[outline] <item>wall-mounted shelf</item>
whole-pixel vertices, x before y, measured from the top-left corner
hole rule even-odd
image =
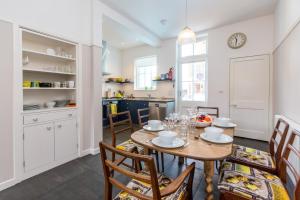
[[[47,87],[43,88],[41,87],[37,87],[35,88],[23,88],[23,90],[76,90],[76,88],[45,88]]]
[[[61,61],[76,61],[76,59],[74,58],[70,58],[62,56],[56,55],[52,55],[42,52],[41,52],[27,49],[23,49],[23,54],[29,55],[38,56],[44,57],[48,59],[53,59]]]
[[[110,81],[105,81],[105,83],[109,83],[122,84],[133,84],[133,82],[128,82],[130,81],[126,82],[122,82]]]
[[[33,72],[46,73],[54,74],[69,75],[76,75],[76,73],[60,72],[53,71],[47,70],[38,69],[28,68],[23,68],[23,71]]]
[[[175,82],[175,80],[167,79],[156,79],[158,80],[153,80],[151,81],[162,82]]]

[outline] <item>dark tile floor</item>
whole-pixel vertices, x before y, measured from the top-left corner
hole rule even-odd
[[[101,163],[99,159],[99,155],[92,156],[92,154],[78,159],[77,159],[39,175],[26,180],[10,188],[0,192],[0,200],[101,200],[104,196],[104,183]],[[203,166],[201,162],[197,161],[196,166],[195,176],[193,189],[194,193],[194,199],[203,199],[205,195],[204,188],[205,188],[205,184],[203,172]],[[179,175],[185,166],[179,166],[177,160],[172,155],[165,155],[165,167],[166,175],[173,177],[175,177]],[[266,142],[252,140],[240,138],[235,138],[235,143],[257,148],[262,150],[266,150],[267,146]],[[218,176],[217,173],[214,177],[215,192],[214,190],[215,199],[218,199],[219,195],[216,187]],[[105,141],[110,143],[110,134],[108,129],[106,129],[104,135]],[[129,138],[129,134],[120,135],[118,142],[124,141]],[[121,181],[128,181],[123,178],[119,177]],[[193,160],[188,160],[189,164]],[[119,191],[114,190],[114,194]]]

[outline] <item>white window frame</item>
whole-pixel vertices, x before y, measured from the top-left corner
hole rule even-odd
[[[152,83],[151,84],[151,88],[149,88],[146,90],[145,88],[141,88],[137,87],[137,70],[136,61],[140,59],[151,58],[155,57],[156,61],[155,75],[154,76],[158,75],[157,74],[158,64],[158,56],[156,55],[152,55],[148,56],[140,57],[135,58],[134,63],[134,90],[137,91],[155,91],[157,89],[156,84],[156,82],[152,81]],[[155,78],[153,77],[152,77],[152,80]]]
[[[191,102],[197,102],[206,103],[208,100],[208,37],[206,36],[202,36],[204,37],[199,37],[196,42],[206,41],[206,54],[196,55],[181,57],[182,53],[181,51],[182,49],[180,44],[178,47],[178,57],[177,55],[178,61],[178,65],[180,69],[181,70],[182,70],[182,64],[185,64],[197,62],[205,62],[205,99],[204,101],[186,100],[182,100],[182,97],[180,93],[179,95],[180,101]],[[180,91],[181,89],[181,85],[182,81],[180,77],[179,80],[181,81],[177,83],[180,84]],[[181,72],[180,70],[180,74],[177,75],[180,76],[181,76]]]

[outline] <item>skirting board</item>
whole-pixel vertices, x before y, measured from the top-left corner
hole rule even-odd
[[[95,155],[99,153],[100,153],[100,149],[98,148],[91,149],[93,148],[89,149],[88,149],[81,151],[81,153],[80,157],[81,157],[91,154],[91,155]]]
[[[0,191],[1,191],[13,186],[14,185],[18,183],[15,178],[11,178],[13,179],[10,179],[1,183],[0,184]]]

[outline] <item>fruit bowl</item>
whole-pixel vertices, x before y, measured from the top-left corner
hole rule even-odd
[[[212,123],[212,117],[208,115],[201,115],[197,117],[196,120],[196,127],[202,128],[205,127],[210,126]]]

